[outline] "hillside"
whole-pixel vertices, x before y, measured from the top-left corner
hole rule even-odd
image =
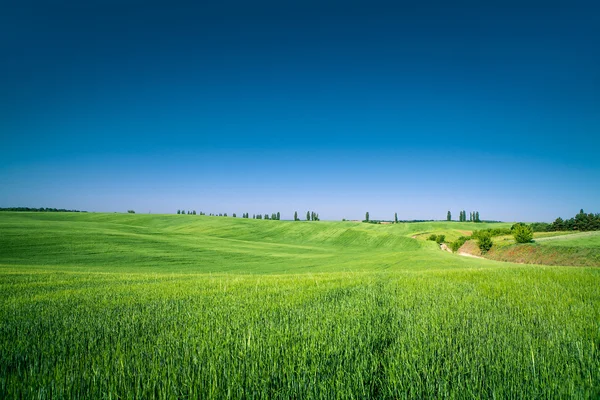
[[[381,225],[347,222],[275,221],[203,216],[88,213],[5,213],[0,213],[0,265],[31,265],[101,271],[134,272],[141,267],[144,271],[205,272],[279,273],[308,271],[312,272],[346,270],[378,270],[390,268],[451,267],[470,265],[467,261],[438,252],[435,244],[411,239],[415,234],[443,230],[452,232],[472,228],[474,224],[434,222]]]
[[[452,237],[474,225],[443,222],[415,224],[377,225],[343,222],[292,222],[175,215],[0,213],[0,398],[138,398],[179,399],[266,398],[270,399],[381,398],[597,398],[600,394],[599,322],[600,318],[600,269],[521,265],[463,257],[440,250],[434,242],[411,238],[442,231]]]

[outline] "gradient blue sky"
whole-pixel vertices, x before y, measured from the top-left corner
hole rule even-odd
[[[444,219],[449,208],[457,219],[459,210],[479,210],[483,219],[545,221],[572,216],[581,209],[600,213],[600,6],[598,2],[409,2],[164,2],[103,0],[99,1],[21,1],[3,5],[0,21],[0,207],[17,206],[72,208],[93,211],[175,212],[179,208],[210,212],[282,213],[282,218],[291,218],[294,211],[317,210],[323,219],[362,218],[367,210],[373,219],[391,219],[396,211],[400,219]]]

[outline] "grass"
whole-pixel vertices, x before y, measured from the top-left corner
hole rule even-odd
[[[540,398],[557,397],[596,398],[600,395],[600,269],[530,266],[466,258],[440,251],[434,243],[410,239],[416,234],[447,228],[464,229],[448,223],[377,225],[355,223],[262,221],[210,217],[89,214],[0,213],[0,398],[363,398],[500,397]]]
[[[600,234],[599,230],[594,232],[585,232],[568,235],[558,236],[536,239],[536,242],[545,246],[560,247],[589,248],[593,248],[600,249]]]

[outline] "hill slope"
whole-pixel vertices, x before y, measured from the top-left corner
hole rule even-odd
[[[438,252],[435,244],[411,239],[414,233],[443,229],[448,223],[426,223],[387,225],[379,225],[345,222],[305,222],[258,220],[235,218],[177,215],[146,215],[79,213],[0,213],[0,263],[7,265],[31,265],[63,267],[109,271],[133,272],[140,268],[146,271],[276,273],[307,271],[366,270],[404,267],[419,268],[434,265],[438,268],[464,265],[465,261]]]

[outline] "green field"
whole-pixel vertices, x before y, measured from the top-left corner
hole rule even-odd
[[[569,235],[549,237],[536,239],[536,242],[545,246],[560,247],[579,247],[600,249],[600,234],[599,230],[594,232],[586,232],[573,234]]]
[[[468,258],[440,251],[435,243],[411,237],[441,231],[451,236],[471,230],[474,224],[445,222],[378,225],[344,222],[293,222],[176,215],[147,215],[56,213],[0,213],[0,398],[405,398],[501,398],[600,397],[600,268],[520,265]],[[477,228],[507,226],[511,224],[477,224]]]

